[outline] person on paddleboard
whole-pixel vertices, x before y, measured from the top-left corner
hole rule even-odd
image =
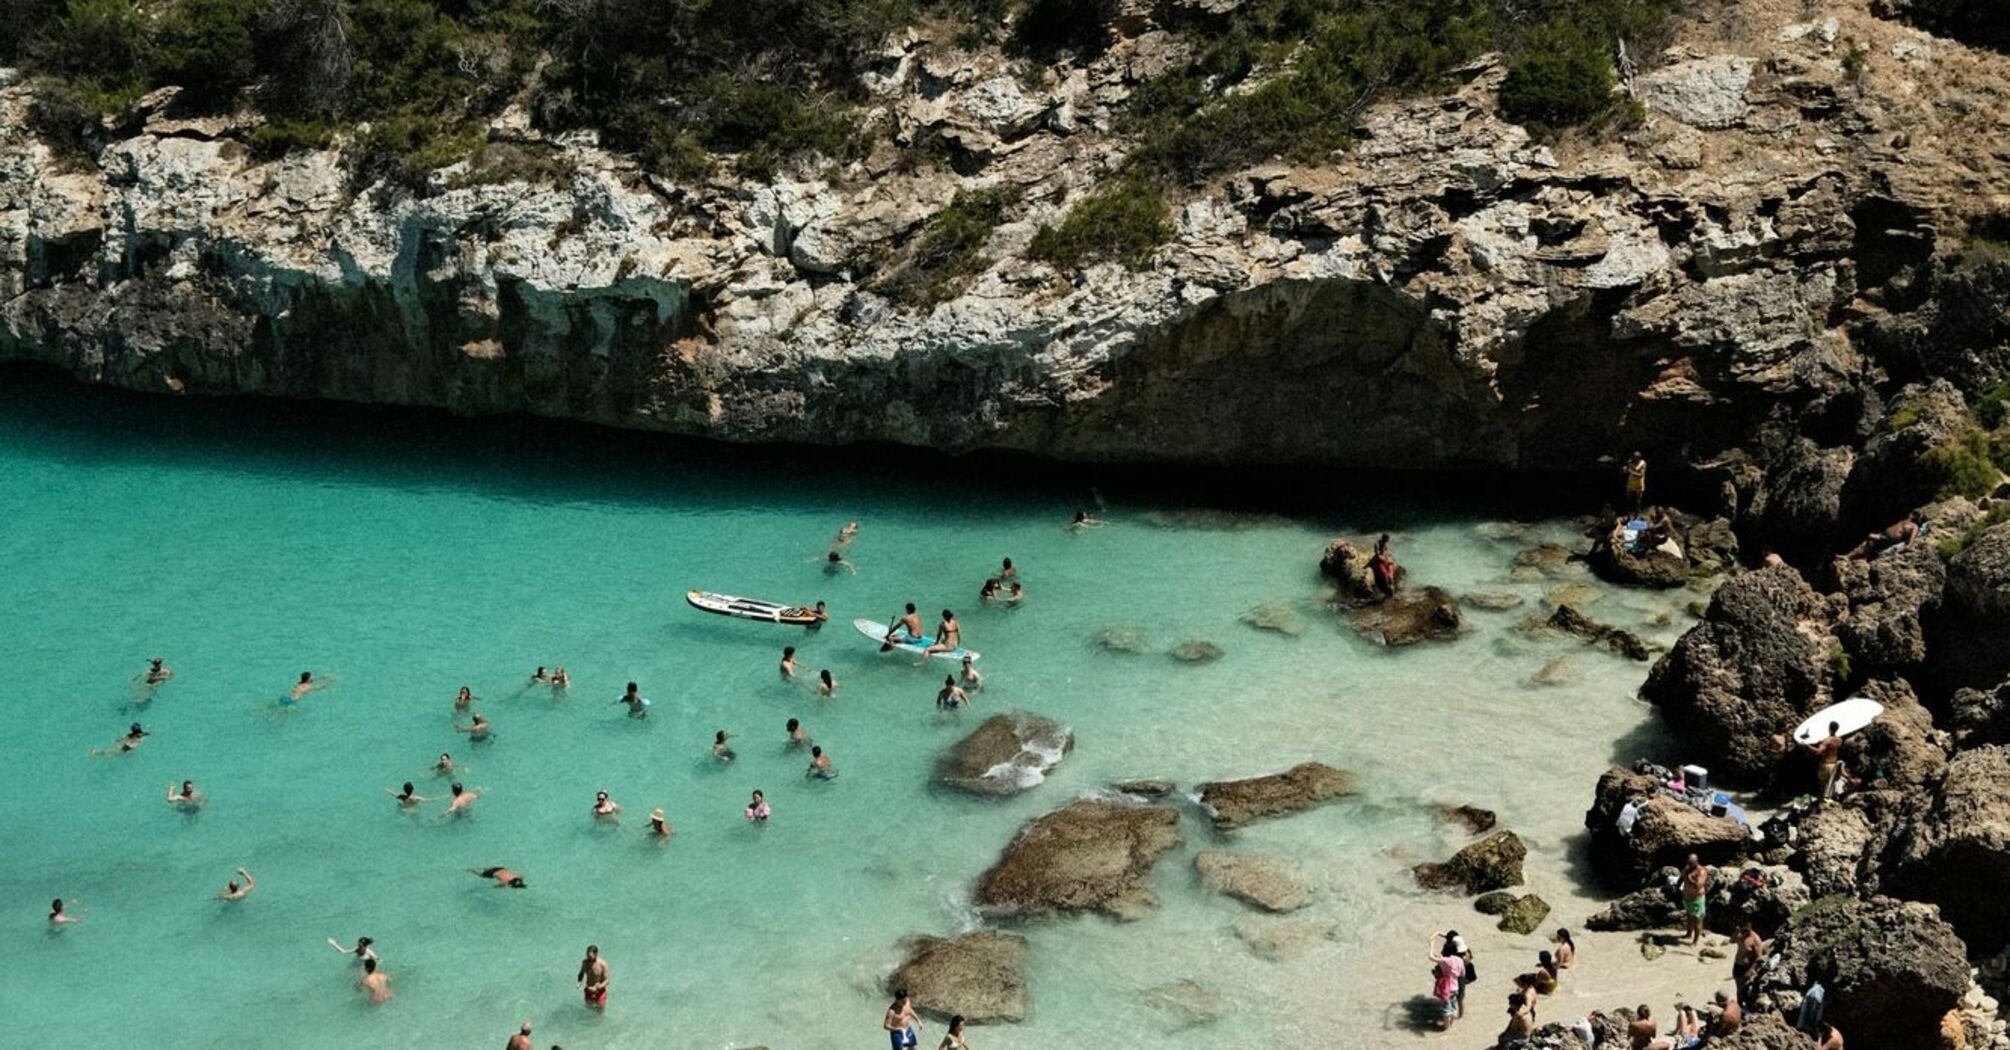
[[[914,603],[910,602],[905,604],[905,612],[889,629],[883,640],[882,652],[898,644],[916,644],[923,638],[921,621]]]
[[[951,610],[943,609],[941,621],[936,631],[935,642],[923,650],[924,656],[954,651],[960,647],[960,626]]]

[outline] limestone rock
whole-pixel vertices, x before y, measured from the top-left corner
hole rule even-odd
[[[1347,539],[1334,539],[1323,552],[1320,562],[1321,575],[1336,585],[1343,600],[1350,603],[1363,604],[1379,601],[1382,595],[1376,588],[1369,562],[1372,553],[1357,546]]]
[[[1459,599],[1462,605],[1486,611],[1505,611],[1520,607],[1526,602],[1522,596],[1509,592],[1483,591],[1464,594]]]
[[[1038,785],[1074,746],[1073,734],[1066,728],[1041,716],[1020,712],[992,715],[945,753],[937,763],[937,777],[943,784],[981,795],[1011,795]]]
[[[1464,847],[1445,862],[1420,864],[1411,869],[1418,883],[1428,889],[1456,889],[1468,894],[1479,894],[1521,885],[1523,881],[1522,864],[1527,855],[1527,848],[1515,833],[1503,830]]]
[[[1281,773],[1240,780],[1202,783],[1197,789],[1197,803],[1209,814],[1217,830],[1227,831],[1264,819],[1293,814],[1354,793],[1353,778],[1347,772],[1316,762],[1305,762]]]
[[[1939,905],[1940,913],[1975,953],[1995,953],[2010,943],[2010,909],[2003,896],[2010,885],[2010,746],[1990,746],[1962,752],[1947,763],[1944,777],[1923,811],[1902,825],[1881,886],[1888,891]]]
[[[1853,1038],[1874,1046],[1932,1046],[1936,1041],[1941,1017],[1958,1005],[1970,984],[1965,946],[1931,906],[1879,897],[1868,901],[1830,897],[1796,915],[1771,945],[1781,964],[1766,974],[1763,983],[1783,1009],[1796,1009],[1801,991],[1818,981],[1826,988],[1826,1019]]]
[[[1516,894],[1502,889],[1482,894],[1473,901],[1475,911],[1485,915],[1498,916],[1506,914],[1518,899]]]
[[[1467,804],[1455,805],[1442,804],[1436,807],[1441,820],[1463,828],[1473,834],[1480,834],[1491,830],[1497,824],[1497,814],[1493,811]]]
[[[1641,690],[1642,697],[1660,707],[1665,718],[1722,778],[1751,778],[1766,775],[1775,764],[1770,739],[1829,701],[1827,674],[1831,645],[1826,630],[1830,610],[1791,567],[1781,566],[1748,573],[1726,582],[1712,598],[1704,622],[1689,630],[1655,666]]]
[[[1271,912],[1290,912],[1302,907],[1310,901],[1310,890],[1285,862],[1275,857],[1210,850],[1196,854],[1194,866],[1203,883],[1211,890]]]
[[[1171,781],[1152,779],[1139,779],[1116,782],[1110,785],[1112,789],[1120,793],[1148,800],[1155,800],[1168,796],[1176,787]]]
[[[1935,638],[1934,662],[1941,675],[1959,686],[1988,687],[2010,676],[2010,647],[2001,643],[2010,633],[2010,523],[1988,528],[1949,562],[1945,600],[1949,614],[1941,619],[1944,638]]]
[[[1746,92],[1752,78],[1754,62],[1745,56],[1716,55],[1677,63],[1641,76],[1637,82],[1640,95],[1649,107],[1691,126],[1704,129],[1718,129],[1730,127],[1742,121],[1748,112]]]
[[[1614,766],[1599,778],[1592,807],[1586,813],[1585,824],[1591,835],[1592,866],[1618,885],[1637,885],[1649,872],[1681,863],[1693,852],[1705,865],[1729,864],[1743,857],[1753,845],[1749,830],[1731,819],[1709,815],[1683,801],[1662,794],[1656,779]],[[1638,813],[1630,833],[1622,833],[1617,825],[1627,803],[1638,803]]]
[[[1646,661],[1652,656],[1649,646],[1641,639],[1630,632],[1590,619],[1570,605],[1559,605],[1547,620],[1542,622],[1544,626],[1569,634],[1633,660]]]
[[[1098,910],[1122,918],[1154,905],[1157,899],[1142,883],[1159,856],[1180,843],[1178,812],[1168,807],[1127,805],[1084,799],[1032,821],[1023,828],[998,861],[980,877],[975,894],[976,905],[988,912],[1014,918]]]
[[[1541,897],[1528,893],[1514,899],[1501,914],[1498,929],[1520,935],[1527,935],[1536,931],[1550,914],[1551,908]]]
[[[959,1014],[972,1024],[1022,1021],[1027,1014],[1027,991],[1024,973],[1028,942],[1018,935],[994,931],[976,931],[949,938],[915,937],[906,941],[908,956],[886,981],[887,990],[907,989],[918,1010],[942,1020]]]
[[[1256,607],[1243,615],[1242,622],[1255,629],[1295,637],[1303,631],[1303,620],[1296,611],[1287,606],[1272,604]]]
[[[1450,639],[1457,636],[1463,624],[1457,601],[1449,592],[1437,587],[1401,589],[1395,595],[1375,604],[1356,610],[1349,615],[1357,631],[1390,647],[1402,647],[1425,641]]]
[[[1927,657],[1926,620],[1938,611],[1947,575],[1945,564],[1929,543],[1921,543],[1868,560],[1836,559],[1834,567],[1849,608],[1835,625],[1835,633],[1849,653],[1859,674],[1907,672],[1918,667]]]
[[[1093,637],[1096,645],[1105,651],[1123,654],[1137,654],[1143,652],[1148,646],[1148,641],[1144,632],[1136,628],[1121,626],[1110,626],[1098,630]]]
[[[1236,921],[1232,928],[1235,934],[1259,957],[1272,961],[1286,961],[1296,958],[1315,945],[1330,938],[1332,933],[1330,928],[1308,921],[1289,919],[1266,919],[1249,918]]]

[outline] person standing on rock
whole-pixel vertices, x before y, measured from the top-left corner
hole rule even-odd
[[[1643,454],[1636,450],[1632,454],[1623,468],[1624,487],[1628,508],[1636,514],[1643,508],[1645,496],[1647,465]]]
[[[920,1023],[907,990],[903,988],[896,991],[894,1000],[883,1017],[883,1029],[888,1033],[891,1050],[912,1050],[917,1046]]]
[[[1693,946],[1699,943],[1703,932],[1710,876],[1708,869],[1701,864],[1697,855],[1692,853],[1686,859],[1680,878],[1685,929],[1689,936],[1689,943]]]
[[[1390,549],[1391,536],[1383,533],[1378,539],[1368,563],[1375,589],[1385,599],[1392,597],[1396,591],[1398,570],[1396,562]]]
[[[1440,1031],[1448,1030],[1461,1013],[1460,987],[1467,969],[1465,962],[1455,950],[1456,946],[1447,934],[1435,931],[1431,936],[1432,948],[1426,953],[1433,966],[1433,997],[1441,1003]]]

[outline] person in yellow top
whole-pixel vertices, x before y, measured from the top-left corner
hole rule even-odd
[[[1630,509],[1636,513],[1640,511],[1644,503],[1647,465],[1642,452],[1634,451],[1624,467],[1625,489]]]

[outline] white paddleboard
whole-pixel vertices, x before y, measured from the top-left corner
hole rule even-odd
[[[817,622],[814,612],[808,608],[691,589],[686,596],[688,604],[703,611],[739,618],[801,626]]]
[[[1831,723],[1836,724],[1838,736],[1845,736],[1869,726],[1884,710],[1881,704],[1868,698],[1858,697],[1839,702],[1814,713],[1794,730],[1793,737],[1797,743],[1813,744],[1825,738]]]
[[[890,627],[886,624],[863,618],[853,620],[855,629],[877,643],[883,644]],[[933,637],[925,635],[916,640],[896,642],[893,648],[908,652],[919,654],[935,642]],[[955,649],[929,654],[935,658],[959,662],[966,656],[974,661],[980,658],[980,653],[960,647]]]

